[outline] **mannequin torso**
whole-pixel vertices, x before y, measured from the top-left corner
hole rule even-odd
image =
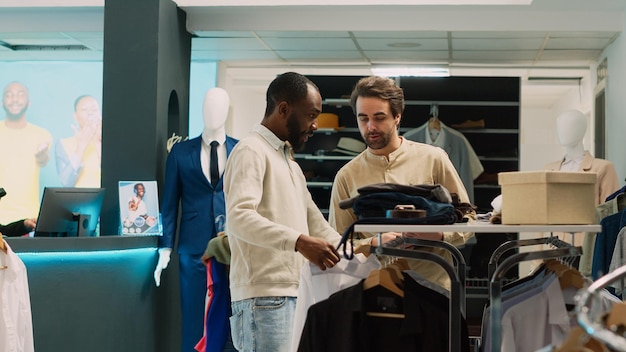
[[[200,259],[210,239],[223,229],[225,214],[225,202],[221,177],[228,155],[238,140],[226,135],[225,125],[228,114],[230,101],[227,92],[220,88],[211,88],[205,95],[203,106],[203,115],[204,129],[200,136],[173,145],[166,163],[165,183],[162,201],[163,234],[159,239],[159,258],[154,274],[155,284],[160,285],[162,271],[167,268],[176,237],[178,240],[177,251],[178,255],[182,328],[182,351],[191,351],[203,335],[203,325],[198,323],[204,321],[205,302],[207,290],[207,276],[206,267]],[[211,275],[213,282],[213,294],[212,305],[223,309],[213,319],[207,316],[207,321],[211,320],[212,327],[211,346],[207,346],[206,351],[211,351],[209,347],[221,350],[228,336],[228,312],[230,301],[227,273],[223,264],[214,262],[211,266]],[[213,140],[218,142],[217,154],[219,174],[219,180],[212,186],[209,167],[211,161],[210,144]]]

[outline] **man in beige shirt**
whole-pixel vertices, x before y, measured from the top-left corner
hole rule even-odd
[[[358,188],[375,183],[393,183],[409,185],[430,184],[440,184],[459,197],[460,202],[469,204],[469,199],[463,183],[445,151],[437,147],[404,139],[398,133],[404,107],[404,95],[402,89],[396,86],[394,81],[388,78],[372,76],[361,79],[355,87],[351,95],[350,104],[356,116],[358,127],[363,139],[367,145],[367,149],[358,155],[339,170],[333,183],[329,213],[329,223],[341,233],[358,219],[351,209],[341,209],[338,202],[358,195]],[[408,266],[423,277],[445,288],[450,289],[450,281],[448,275],[437,263],[411,259]],[[404,235],[421,239],[446,241],[456,246],[462,246],[474,233],[438,232],[436,233],[404,233]],[[451,261],[451,257],[448,251],[441,249],[431,249],[431,251]],[[396,233],[386,233],[383,242],[400,235]],[[468,214],[468,218],[473,218],[476,214]],[[362,234],[369,237],[373,234]],[[377,245],[375,238],[372,244]]]

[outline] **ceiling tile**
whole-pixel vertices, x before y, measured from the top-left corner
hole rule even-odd
[[[194,31],[194,35],[201,38],[254,38],[253,32],[247,31]],[[193,38],[196,39],[198,38]]]
[[[534,59],[536,55],[536,51],[522,50],[512,50],[508,51],[504,50],[493,50],[489,51],[483,50],[484,51],[476,50],[454,50],[453,53],[453,58],[457,60],[473,59],[474,60],[483,58],[488,61],[501,60],[530,60]]]
[[[264,50],[266,49],[258,39],[254,38],[192,38],[192,50]]]
[[[555,38],[551,37],[544,49],[588,49],[603,50],[609,43],[609,39],[605,38],[583,38],[565,37]]]
[[[365,38],[392,38],[403,39],[426,38],[434,39],[437,38],[447,38],[447,31],[352,31],[353,35],[358,39]]]
[[[309,59],[313,60],[322,59],[332,59],[334,58],[338,60],[353,59],[359,59],[363,57],[358,51],[338,50],[331,51],[319,50],[293,50],[289,51],[285,50],[280,50],[275,52],[281,57],[287,59]]]
[[[328,38],[330,39],[322,38],[264,38],[263,40],[274,50],[278,51],[283,50],[296,51],[301,50],[305,50],[312,54],[316,50],[324,50],[328,51],[333,50],[354,50],[356,48],[352,40],[347,38]]]
[[[542,60],[587,60],[589,61],[594,60],[602,53],[598,50],[544,50],[539,58]]]
[[[544,31],[453,31],[450,36],[454,39],[464,39],[473,38],[477,39],[484,38],[482,39],[505,38],[544,38],[548,33]]]
[[[364,54],[373,61],[378,61],[382,62],[386,60],[394,61],[401,60],[403,61],[408,60],[414,61],[419,60],[425,60],[429,61],[434,60],[448,60],[448,50],[432,51],[412,51],[388,50],[386,51],[364,51]]]
[[[259,50],[255,51],[251,50],[194,50],[192,53],[192,58],[201,60],[222,61],[252,60],[263,60],[280,59],[273,52],[265,50]]]
[[[461,40],[457,39],[452,39],[452,48],[455,50],[530,50],[536,50],[540,49],[543,43],[543,38],[492,38],[488,39],[465,39]]]
[[[349,32],[345,31],[259,31],[255,33],[260,37],[263,38],[350,38]]]

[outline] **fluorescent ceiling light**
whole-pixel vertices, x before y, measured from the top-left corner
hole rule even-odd
[[[400,76],[407,76],[430,77],[446,77],[450,76],[448,67],[440,66],[376,66],[371,68],[372,74],[379,76],[393,77]]]

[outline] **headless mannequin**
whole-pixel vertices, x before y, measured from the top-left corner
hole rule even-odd
[[[577,110],[568,110],[557,117],[557,135],[560,145],[566,148],[565,160],[574,160],[582,158],[585,154],[583,140],[587,127],[587,123],[586,118],[583,113]],[[567,170],[570,171],[577,171],[575,170]]]
[[[584,147],[583,140],[587,127],[587,120],[585,115],[581,112],[577,110],[569,110],[560,114],[557,118],[556,124],[558,141],[566,150],[564,158],[546,165],[545,169],[559,171],[590,172],[596,173],[597,177],[595,188],[595,206],[604,203],[605,199],[619,188],[618,176],[613,163],[607,160],[594,158]],[[583,254],[580,259],[579,270],[584,276],[590,276],[591,270],[595,233],[588,233],[584,237],[578,236],[574,236],[574,245],[583,245]],[[560,236],[563,240],[568,241],[568,236]]]
[[[213,88],[206,92],[203,104],[203,118],[204,128],[202,134],[202,138],[205,143],[210,143],[211,140],[224,140],[226,135],[225,128],[225,124],[229,109],[229,97],[227,92],[221,88]],[[160,286],[160,277],[163,270],[166,269],[170,261],[172,248],[158,248],[159,257],[154,274],[156,286]],[[225,160],[220,166],[220,174],[223,172]]]
[[[581,112],[577,110],[569,110],[560,114],[557,118],[557,135],[559,143],[566,149],[565,155],[563,159],[548,164],[545,168],[546,170],[564,171],[593,172],[597,174],[595,206],[603,203],[605,199],[619,188],[619,184],[617,174],[613,163],[607,160],[595,158],[584,148],[583,140],[587,127],[587,120],[585,115]]]
[[[155,284],[159,287],[162,272],[168,267],[176,236],[179,240],[177,246],[181,300],[183,352],[192,351],[195,345],[202,337],[203,310],[207,291],[207,268],[201,259],[208,242],[218,232],[223,230],[225,207],[221,178],[212,186],[209,168],[211,160],[210,145],[212,141],[217,141],[218,170],[221,175],[225,167],[227,155],[237,141],[226,135],[225,124],[229,112],[230,100],[227,92],[221,88],[211,88],[205,95],[202,109],[204,128],[201,136],[178,143],[173,144],[166,165],[165,190],[162,203],[163,235],[159,240],[158,260],[154,273]],[[213,265],[212,271],[214,286],[219,284],[222,291],[228,293],[227,275],[225,269]],[[219,301],[216,292],[215,299],[222,307],[227,300],[229,310],[230,297],[222,294]],[[183,214],[178,225],[178,213]],[[203,214],[192,217],[188,214]],[[226,329],[216,329],[216,333]],[[225,316],[222,310],[220,317]],[[212,342],[215,346],[220,343]]]

